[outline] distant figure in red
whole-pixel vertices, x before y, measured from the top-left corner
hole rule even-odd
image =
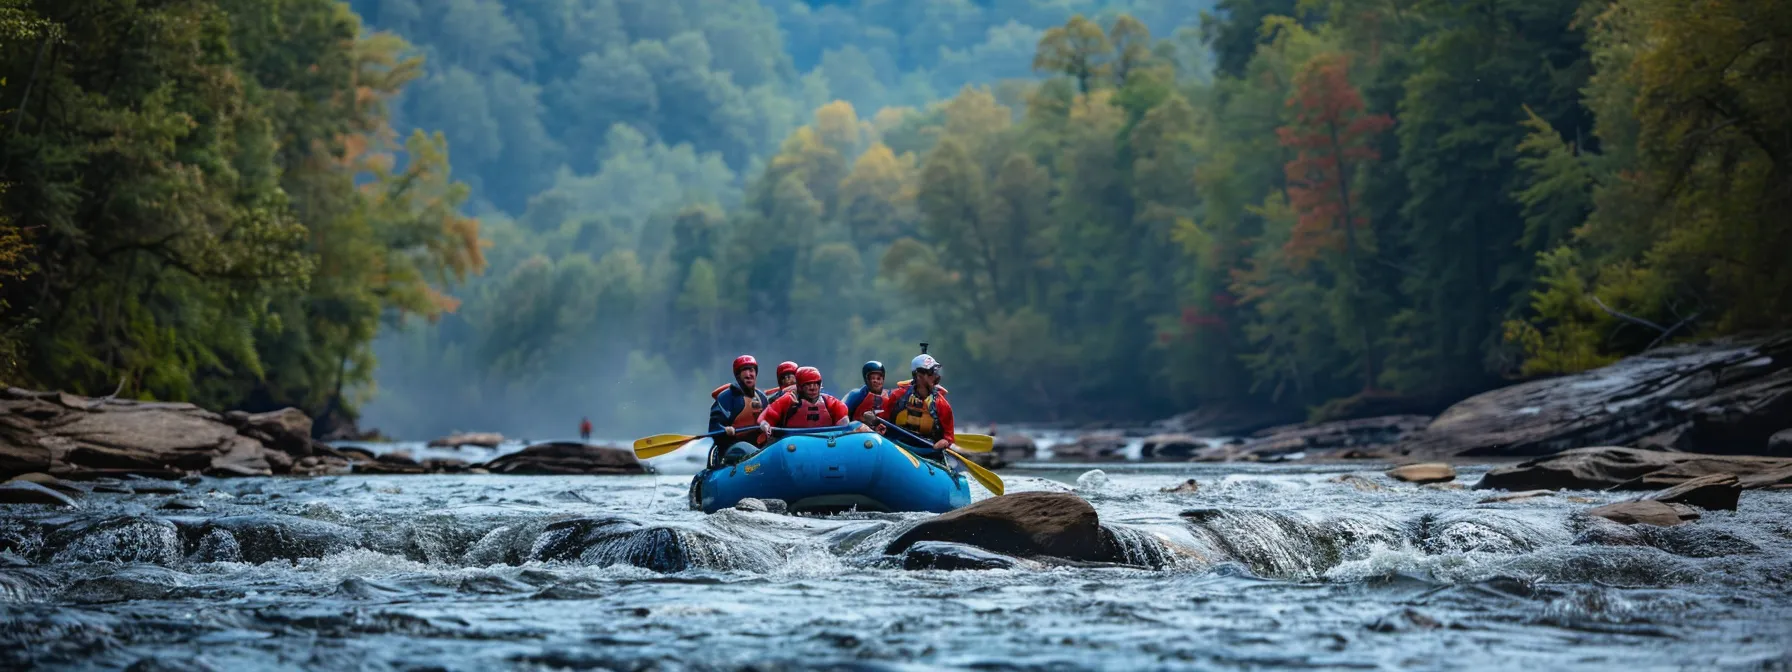
[[[592,430],[592,425],[587,416],[580,421],[579,430],[582,441],[589,443]]]

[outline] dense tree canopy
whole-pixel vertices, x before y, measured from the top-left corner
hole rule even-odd
[[[5,133],[0,243],[0,374],[11,380],[125,394],[248,407],[297,402],[316,412],[358,407],[398,434],[479,428],[528,433],[570,429],[582,414],[616,434],[690,427],[736,353],[819,365],[836,393],[855,386],[860,361],[905,362],[922,340],[947,364],[956,405],[967,418],[1141,420],[1220,400],[1305,410],[1320,418],[1435,407],[1509,379],[1592,367],[1675,339],[1791,325],[1792,120],[1792,12],[1785,3],[1654,0],[1477,0],[1472,2],[1223,0],[1208,8],[1167,0],[352,0],[193,0],[178,3],[0,2],[0,133]]]

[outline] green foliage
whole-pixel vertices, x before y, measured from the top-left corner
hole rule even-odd
[[[447,180],[447,155],[440,138],[412,137],[403,169],[395,169],[384,102],[417,72],[417,62],[399,56],[407,47],[392,35],[361,35],[358,20],[344,6],[325,0],[286,2],[222,0],[182,4],[9,2],[7,12],[38,35],[37,44],[7,41],[0,48],[0,73],[32,94],[8,97],[4,176],[15,185],[5,194],[0,218],[22,225],[36,249],[35,272],[1,286],[5,326],[24,362],[7,376],[21,384],[257,409],[294,404],[314,413],[353,412],[340,390],[372,380],[368,347],[383,314],[439,315],[454,303],[438,291],[482,267],[477,222],[458,214],[465,188]]]

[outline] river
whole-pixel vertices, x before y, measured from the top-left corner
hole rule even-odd
[[[1574,514],[1617,494],[1582,492],[1509,503],[1477,503],[1489,493],[1394,484],[1370,464],[1030,464],[1002,471],[1011,491],[1075,490],[1131,548],[1142,565],[975,571],[905,571],[883,546],[922,515],[791,516],[730,510],[707,516],[683,508],[689,476],[538,477],[451,475],[196,480],[177,493],[90,494],[78,511],[0,505],[0,667],[8,669],[314,669],[433,670],[537,669],[1223,669],[1264,667],[1562,669],[1784,668],[1792,663],[1792,491],[1747,492],[1738,512],[1711,512],[1688,526],[1632,529]],[[1161,492],[1192,477],[1201,485],[1192,495]],[[1465,466],[1460,480],[1471,484],[1486,467]],[[664,471],[684,471],[689,462],[674,457]]]

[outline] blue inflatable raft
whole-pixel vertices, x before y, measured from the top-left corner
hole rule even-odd
[[[970,504],[968,479],[937,462],[922,458],[875,433],[836,432],[791,436],[776,441],[743,462],[699,475],[693,485],[692,500],[706,514],[729,507],[746,498],[783,500],[792,512],[827,513],[849,510],[888,512],[945,512]]]

